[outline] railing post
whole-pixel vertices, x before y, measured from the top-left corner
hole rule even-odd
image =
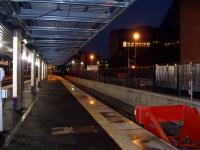
[[[153,88],[155,92],[156,90],[156,65],[153,65]]]
[[[137,87],[139,90],[140,86],[140,71],[139,73],[140,69],[138,65],[137,70],[137,75],[136,73],[137,77]]]
[[[125,72],[127,72],[125,77],[125,85],[127,87],[128,84],[127,77],[128,77],[128,74],[129,74],[128,67],[127,67],[127,71],[125,70]],[[125,69],[126,69],[126,68]]]
[[[176,67],[177,71],[177,95],[180,96],[181,96],[180,84],[179,80],[180,78],[179,65],[178,63],[177,65],[177,69]]]

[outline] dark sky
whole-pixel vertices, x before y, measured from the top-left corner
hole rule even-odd
[[[135,26],[144,25],[148,25],[154,27],[159,26],[167,12],[171,5],[173,1],[174,0],[136,0],[136,2],[134,3],[118,17],[100,33],[85,46],[82,50],[85,51],[93,51],[99,54],[104,57],[108,57],[109,55],[109,36],[111,31],[115,29],[124,28],[132,28]]]

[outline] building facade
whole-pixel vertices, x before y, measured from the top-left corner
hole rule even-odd
[[[162,28],[140,27],[136,27],[138,28],[128,29],[121,29],[112,31],[110,37],[110,64],[112,68],[126,67],[128,63],[128,55],[130,59],[130,65],[149,66],[149,65],[162,64],[172,64],[179,63],[180,59],[180,49],[179,34],[177,30],[175,29]],[[136,32],[140,34],[140,38],[136,41],[134,40],[133,35]]]

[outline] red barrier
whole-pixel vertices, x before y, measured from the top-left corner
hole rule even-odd
[[[136,106],[136,119],[138,123],[144,126],[144,128],[148,130],[161,138],[169,143],[170,143],[178,147],[184,147],[191,148],[200,149],[200,117],[199,113],[196,109],[189,106],[183,105],[174,105],[172,106]],[[180,125],[181,123],[181,128],[177,135],[173,136],[168,136],[164,131],[160,124],[162,123],[176,123]]]

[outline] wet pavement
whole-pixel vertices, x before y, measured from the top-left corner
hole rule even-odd
[[[30,89],[30,80],[27,81],[25,81],[23,94],[22,95],[23,99],[22,101],[22,105],[23,111],[19,113],[18,113],[13,109],[12,92],[12,85],[10,85],[2,87],[2,89],[7,90],[9,91],[9,95],[8,98],[3,100],[3,129],[4,127],[3,135],[3,139],[0,140],[4,140],[9,135],[12,130],[17,124],[25,111],[28,109],[31,104],[35,99],[36,96],[31,94]],[[37,91],[39,90],[37,87]]]
[[[35,101],[34,105],[31,105],[32,107],[24,122],[23,122],[16,128],[16,134],[14,131],[13,137],[3,149],[12,150],[64,150],[108,150],[115,150],[120,149],[115,143],[108,135],[96,122],[89,114],[71,94],[58,80],[50,80],[44,84],[38,93],[36,97],[29,97],[30,101],[29,102]],[[30,106],[30,102],[27,106]]]

